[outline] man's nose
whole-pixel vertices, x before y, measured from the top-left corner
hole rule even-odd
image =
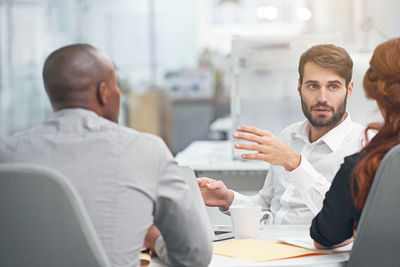
[[[327,102],[327,89],[324,87],[322,87],[319,91],[318,97],[318,101],[323,103],[326,102]]]

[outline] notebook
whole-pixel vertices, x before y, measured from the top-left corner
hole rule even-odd
[[[187,183],[190,191],[190,195],[191,195],[194,202],[195,209],[197,210],[201,217],[202,222],[205,226],[211,240],[216,241],[224,240],[226,239],[233,238],[234,236],[231,229],[223,226],[219,227],[213,227],[210,220],[208,213],[199,188],[196,177],[193,170],[189,167],[181,166],[181,175],[187,179]]]

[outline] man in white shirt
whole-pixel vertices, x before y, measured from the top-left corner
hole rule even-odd
[[[120,90],[118,86],[118,78],[112,61],[104,52],[89,45],[77,44],[58,49],[47,58],[43,71],[44,84],[51,103],[55,111],[54,115],[44,123],[0,141],[0,162],[28,162],[49,166],[63,173],[74,185],[81,197],[103,246],[113,266],[131,267],[140,265],[139,255],[145,241],[147,246],[153,247],[156,240],[151,238],[155,228],[152,223],[160,229],[166,244],[163,258],[168,258],[172,266],[207,266],[211,258],[212,243],[192,200],[185,177],[181,177],[180,170],[164,142],[158,137],[118,125],[118,117],[120,101]]]
[[[310,48],[302,54],[299,64],[299,73],[298,90],[301,100],[302,110],[308,120],[290,125],[280,133],[279,138],[267,131],[247,126],[239,126],[233,137],[243,140],[250,141],[250,143],[236,143],[234,148],[249,150],[256,152],[242,155],[243,159],[256,160],[262,160],[271,164],[264,186],[255,196],[246,196],[228,189],[223,182],[204,177],[197,179],[205,202],[209,206],[217,206],[223,211],[228,211],[230,206],[239,204],[250,205],[261,205],[263,209],[271,211],[274,224],[310,224],[312,219],[321,209],[324,197],[329,188],[331,183],[345,156],[352,154],[360,150],[363,144],[365,127],[351,121],[350,116],[346,111],[346,103],[353,91],[352,72],[353,63],[347,52],[342,48],[332,45],[318,45]]]

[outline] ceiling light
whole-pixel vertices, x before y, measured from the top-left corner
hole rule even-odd
[[[277,8],[274,6],[261,6],[257,8],[257,17],[261,19],[264,19],[273,20],[277,18],[278,12]]]
[[[299,19],[303,21],[307,21],[307,20],[311,19],[312,15],[311,11],[308,8],[304,7],[299,7],[296,11],[296,15],[298,18]]]

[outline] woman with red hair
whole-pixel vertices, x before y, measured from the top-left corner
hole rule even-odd
[[[333,180],[330,190],[326,194],[322,209],[313,220],[310,233],[317,248],[329,248],[344,245],[352,241],[363,208],[376,172],[385,154],[393,147],[400,143],[400,38],[394,38],[377,46],[370,61],[370,66],[364,77],[363,86],[367,97],[376,101],[384,119],[383,124],[373,123],[366,128],[366,136],[368,130],[374,129],[378,131],[369,143],[360,152],[347,157]]]

